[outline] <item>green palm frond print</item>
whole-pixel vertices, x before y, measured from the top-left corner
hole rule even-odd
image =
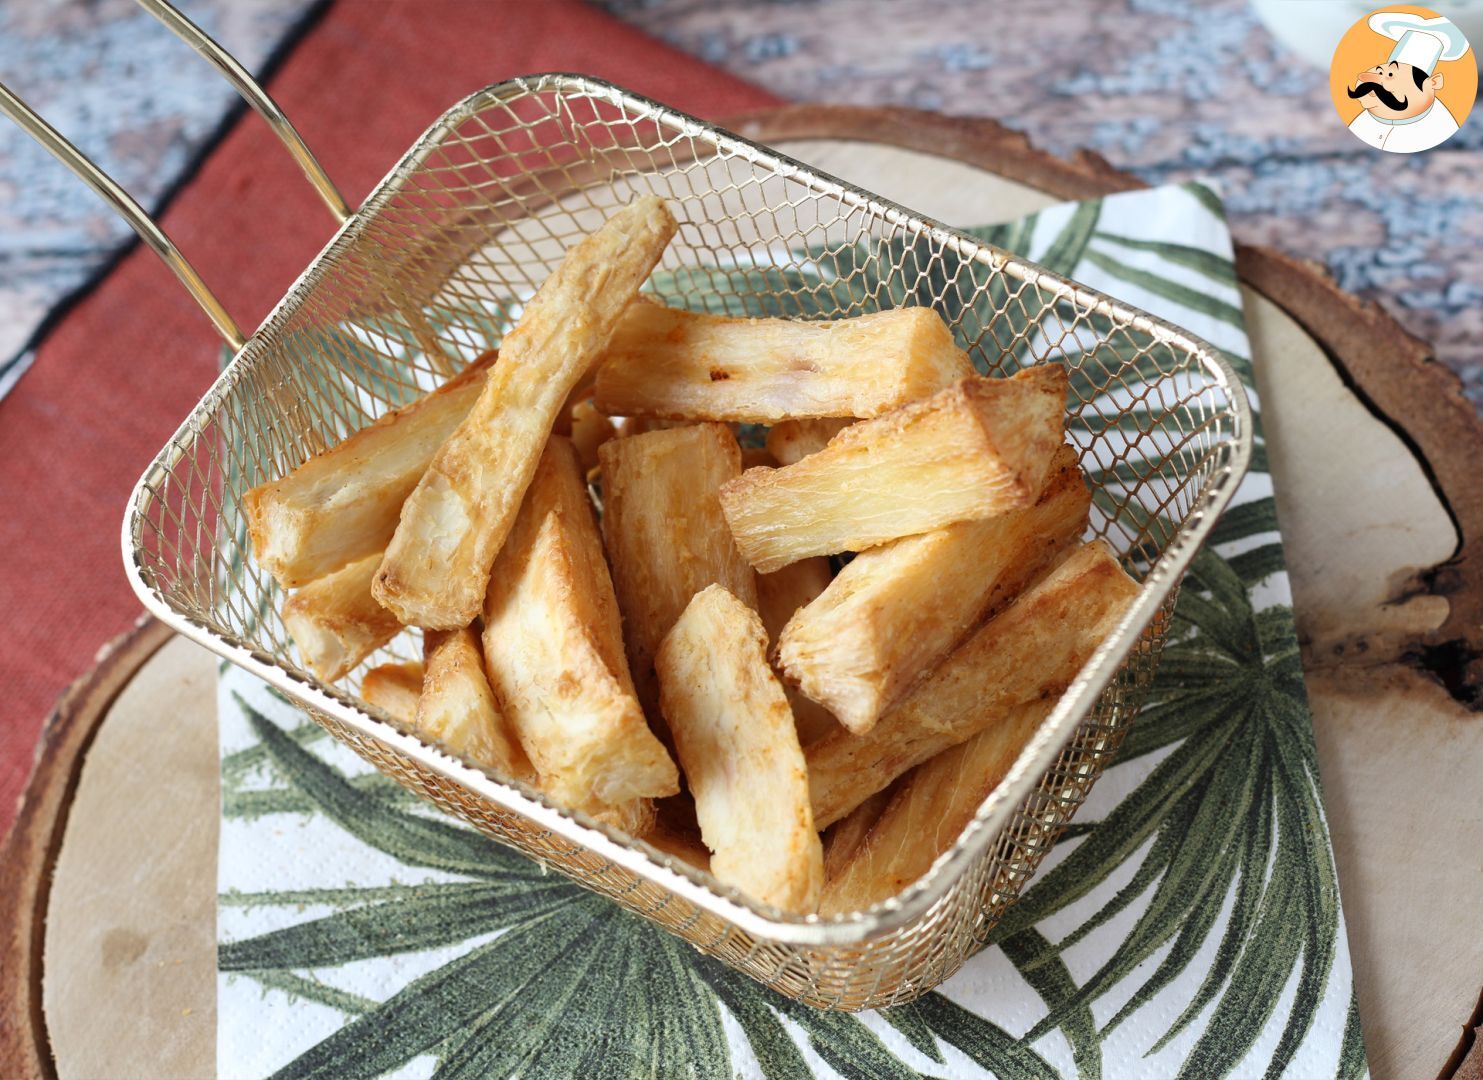
[[[858,1016],[816,1011],[773,992],[526,858],[449,819],[366,767],[263,685],[234,670],[223,675],[223,827],[219,957],[222,1072],[301,1077],[764,1077],[894,1077],[1365,1076],[1367,1071],[1271,487],[1259,452],[1256,469],[1187,575],[1155,685],[1115,764],[982,952],[955,979],[909,1004]],[[1249,381],[1250,359],[1219,198],[1191,184],[1062,207],[975,234],[1186,327],[1223,349]],[[803,316],[893,303],[954,304],[952,261],[897,246],[890,259],[921,264],[909,287],[863,273],[875,251],[796,251],[785,263],[673,271],[653,283],[670,301],[734,314]],[[1018,317],[1002,282],[976,311],[948,310],[968,336]],[[1144,345],[1115,335],[1096,362],[1121,365]],[[1028,318],[999,337],[1042,349],[1049,338]],[[1099,479],[1114,491],[1139,464],[1120,461]],[[389,369],[381,386],[389,399],[406,391]],[[1133,409],[1121,421],[1131,438],[1144,418]],[[1089,363],[1083,392],[1106,383]]]
[[[919,1075],[855,1017],[814,1010],[782,997],[476,832],[448,822],[380,787],[352,781],[239,696],[235,700],[267,755],[262,761],[305,801],[303,812],[318,814],[406,867],[445,871],[456,880],[425,885],[223,894],[222,903],[235,907],[330,907],[332,913],[219,947],[218,968],[338,1009],[354,1019],[282,1069],[283,1076],[380,1075],[426,1053],[439,1057],[437,1076],[733,1075],[721,1010],[734,1018],[767,1078],[807,1075],[805,1053],[784,1020],[803,1033],[803,1043],[843,1076],[887,1078]],[[939,1039],[1000,1076],[1051,1076],[1056,1071],[1037,1054],[997,1026],[945,1000],[928,999],[881,1014],[940,1062]],[[284,976],[492,937],[379,1003],[344,1003],[319,991],[308,978],[285,985]]]

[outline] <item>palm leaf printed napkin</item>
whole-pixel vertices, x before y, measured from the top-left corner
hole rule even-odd
[[[219,877],[219,1065],[223,1076],[464,1076],[935,1077],[1364,1076],[1366,1065],[1273,499],[1260,436],[1251,473],[1189,575],[1155,687],[1121,754],[987,947],[940,989],[909,1005],[854,1016],[814,1011],[771,992],[403,793],[252,676],[230,668],[221,677],[222,822]],[[1015,223],[971,231],[1187,328],[1223,350],[1250,385],[1251,362],[1221,203],[1207,187],[1185,184],[1055,207]]]

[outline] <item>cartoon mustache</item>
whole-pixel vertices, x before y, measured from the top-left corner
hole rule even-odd
[[[1362,81],[1355,88],[1347,90],[1348,98],[1357,99],[1368,94],[1374,94],[1383,105],[1392,110],[1400,111],[1407,107],[1407,100],[1395,95],[1383,87],[1380,83],[1373,81]]]

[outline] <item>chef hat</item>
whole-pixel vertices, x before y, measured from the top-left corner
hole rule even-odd
[[[1446,17],[1427,18],[1405,12],[1383,11],[1372,15],[1368,21],[1369,29],[1398,41],[1387,60],[1411,65],[1431,75],[1439,60],[1458,60],[1468,52],[1470,46],[1461,31]]]

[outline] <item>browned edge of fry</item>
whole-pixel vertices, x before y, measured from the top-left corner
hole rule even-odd
[[[403,726],[413,727],[424,678],[424,667],[421,662],[409,661],[381,665],[366,672],[362,679],[360,694],[362,699],[380,709]]]
[[[335,445],[307,459],[285,476],[263,482],[244,492],[241,498],[242,511],[254,552],[261,553],[266,543],[266,514],[264,503],[284,482],[314,462],[330,456],[353,456],[361,444],[386,428],[400,423],[435,398],[456,392],[477,379],[482,379],[498,357],[498,351],[491,349],[481,353],[464,369],[427,394],[407,404],[392,409]]]

